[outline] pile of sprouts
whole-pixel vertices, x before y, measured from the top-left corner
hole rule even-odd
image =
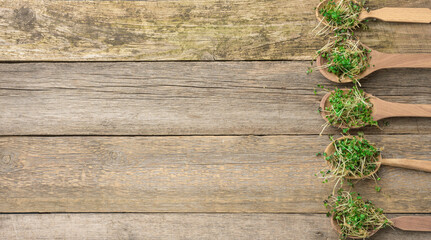
[[[319,110],[324,112],[326,118],[328,121],[324,127],[325,129],[328,124],[345,129],[348,129],[343,132],[345,132],[351,128],[355,128],[362,127],[367,125],[371,125],[378,126],[377,121],[374,121],[371,115],[373,106],[369,99],[365,94],[363,90],[358,88],[356,85],[351,90],[345,91],[336,88],[331,94],[328,99],[330,106]]]
[[[332,154],[323,153],[323,157],[328,163],[331,169],[327,171],[320,171],[325,180],[326,183],[329,178],[334,178],[336,181],[335,187],[345,178],[352,179],[357,179],[365,177],[373,178],[375,181],[380,180],[380,178],[374,173],[378,167],[379,156],[382,149],[376,147],[363,137],[361,133],[359,137],[353,136],[340,139],[334,140],[332,136],[330,137],[334,151]],[[380,191],[380,187],[376,186],[376,191]]]
[[[359,40],[347,39],[349,38],[341,37],[333,41],[327,43],[324,47],[317,51],[317,55],[321,56],[325,61],[319,68],[327,69],[327,71],[336,75],[339,79],[339,81],[346,79],[350,79],[354,82],[357,82],[356,78],[370,66],[370,58],[369,54],[371,50],[365,48],[360,44]]]
[[[317,35],[322,35],[327,31],[331,29],[335,31],[351,30],[359,28],[365,28],[366,26],[360,21],[359,16],[362,11],[364,7],[365,1],[361,2],[354,1],[350,0],[330,0],[319,9],[318,8],[318,12],[322,17],[322,21],[326,23],[324,28],[317,33]],[[322,22],[321,21],[317,27],[321,26]]]
[[[375,207],[371,201],[364,201],[358,193],[344,191],[341,188],[336,196],[330,195],[324,202],[325,207],[330,211],[327,214],[328,217],[332,217],[339,227],[341,232],[340,239],[345,239],[349,237],[364,238],[362,239],[369,237],[371,233],[387,226],[392,226],[393,224],[383,213],[383,209]]]

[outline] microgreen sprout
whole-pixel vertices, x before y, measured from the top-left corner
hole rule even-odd
[[[334,221],[338,224],[341,233],[340,235],[340,239],[345,239],[349,237],[364,238],[369,237],[371,233],[387,226],[392,226],[393,224],[383,213],[383,209],[375,207],[371,201],[364,201],[360,195],[360,194],[353,192],[349,192],[339,189],[337,196],[331,195],[324,202],[325,207],[330,211],[327,214],[328,217],[332,217]]]
[[[353,184],[352,180],[359,179],[366,177],[374,179],[376,183],[375,190],[378,192],[382,189],[377,185],[377,181],[381,179],[375,174],[378,167],[379,156],[382,149],[376,147],[367,140],[363,138],[363,133],[359,133],[359,136],[351,136],[345,137],[335,140],[331,136],[330,138],[332,142],[330,146],[322,155],[324,159],[330,167],[330,169],[320,171],[320,174],[323,179],[322,183],[326,183],[330,179],[334,179],[335,183],[333,190],[334,193],[338,185],[343,185],[345,180],[347,180],[347,184],[353,187]]]
[[[323,20],[328,25],[319,32],[319,34],[328,30],[331,29],[335,31],[344,30],[351,30],[362,27],[365,28],[365,24],[361,23],[359,16],[363,9],[366,1],[360,2],[349,0],[330,0],[318,10],[320,15],[322,16],[322,20],[319,24],[320,26]]]
[[[369,99],[365,94],[363,90],[359,89],[356,85],[353,88],[347,91],[344,91],[340,89],[335,89],[331,94],[328,99],[330,106],[327,106],[322,110],[325,115],[325,117],[328,121],[324,127],[331,125],[342,128],[355,128],[362,127],[367,125],[371,125],[378,126],[377,121],[374,121],[371,115],[372,113],[372,104]]]
[[[314,67],[314,69],[326,69],[330,73],[334,74],[339,78],[339,82],[345,79],[349,79],[356,83],[359,75],[366,70],[370,65],[369,63],[371,58],[370,53],[372,51],[364,47],[360,44],[359,40],[356,40],[351,37],[343,36],[337,36],[336,38],[329,42],[322,48],[316,52],[318,57],[319,55],[325,60],[320,67]],[[310,72],[311,67],[308,72]]]
[[[338,177],[361,178],[369,175],[377,169],[377,164],[381,150],[373,145],[367,140],[360,137],[351,136],[335,140],[332,138],[333,153],[330,155],[325,157],[326,160],[332,168],[331,173],[334,177]]]

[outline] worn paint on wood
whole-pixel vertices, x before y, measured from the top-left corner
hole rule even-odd
[[[0,60],[7,61],[69,61],[98,60],[102,61],[117,60],[279,60],[298,60],[311,59],[313,52],[325,44],[325,40],[314,37],[313,29],[317,23],[313,9],[320,1],[288,0],[277,0],[269,1],[249,0],[221,1],[217,0],[143,1],[96,1],[0,0]],[[409,24],[376,22],[369,24],[370,30],[359,33],[361,40],[372,48],[386,52],[431,52],[431,30],[428,24]],[[429,7],[429,0],[395,1],[373,0],[369,6],[373,9],[384,7]]]
[[[321,214],[304,215],[294,214],[20,214],[18,215],[0,215],[0,229],[2,238],[9,239],[200,239],[283,239],[290,240],[305,239],[309,240],[338,239],[336,233],[332,230],[327,217]],[[407,239],[424,240],[430,239],[430,233],[422,232],[410,232],[387,228],[378,232],[372,239],[387,240],[403,240]],[[389,214],[388,217],[406,216]]]
[[[304,136],[228,137],[217,136],[209,137],[7,137],[0,138],[0,152],[2,159],[0,170],[0,212],[260,212],[315,213],[325,211],[322,202],[332,191],[333,184],[323,184],[314,174],[327,167],[323,159],[315,154],[322,151],[329,142],[326,137]],[[400,169],[384,166],[379,172],[382,193],[376,193],[371,180],[358,183],[356,190],[390,213],[429,213],[431,202],[431,174],[419,171]],[[378,135],[368,137],[372,142],[385,147],[383,157],[428,160],[431,153],[427,143],[431,142],[431,135]]]
[[[304,62],[240,62],[186,63],[182,62],[166,63],[44,63],[0,64],[0,105],[3,110],[0,116],[0,135],[229,135],[270,134],[319,134],[324,121],[317,110],[321,98],[324,94],[314,95],[313,91],[317,84],[325,84],[330,88],[347,85],[332,84],[321,76],[318,72],[307,76],[305,72],[309,64]],[[364,90],[387,101],[431,104],[429,78],[431,70],[394,70],[381,70],[362,82]],[[381,130],[375,127],[367,128],[365,133],[409,133],[420,134],[431,133],[431,119],[419,118],[395,118],[388,121],[392,123]],[[324,133],[337,133],[337,129],[331,127]]]

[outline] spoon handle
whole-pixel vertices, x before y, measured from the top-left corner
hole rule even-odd
[[[373,114],[372,112],[373,119],[377,121],[385,118],[396,117],[431,117],[431,104],[406,104],[390,102],[385,101],[375,97],[371,97],[370,100],[373,105]]]
[[[386,7],[368,12],[366,11],[361,12],[359,19],[362,20],[368,18],[375,18],[383,21],[390,22],[394,22],[417,23],[431,23],[431,9],[427,8],[390,8]]]
[[[394,223],[394,227],[396,227],[402,230],[409,231],[423,231],[428,232],[426,231],[431,231],[431,216],[404,216],[400,217],[397,217],[390,220]]]
[[[429,172],[431,172],[431,161],[421,160],[400,159],[388,159],[382,158],[381,162],[384,166],[385,165],[396,167],[404,168],[422,171]]]
[[[377,67],[377,64],[380,69],[387,68],[431,68],[431,54],[386,54],[382,53],[378,55],[380,56],[376,56],[376,65]]]

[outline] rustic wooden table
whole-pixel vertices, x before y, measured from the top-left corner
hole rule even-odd
[[[0,239],[336,239],[321,201],[331,192],[332,184],[324,184],[313,175],[326,166],[324,160],[314,155],[329,143],[327,134],[339,134],[335,128],[329,128],[319,137],[323,121],[317,111],[320,96],[312,93],[317,84],[336,87],[318,73],[304,74],[314,53],[326,40],[314,38],[311,31],[316,25],[313,9],[319,0],[284,0],[262,1],[254,0],[98,1],[0,0],[0,168],[0,213]],[[382,193],[375,193],[372,181],[363,181],[356,189],[391,215],[431,214],[431,173],[382,166],[380,173]],[[431,120],[416,118],[390,119],[390,126],[363,129],[369,139],[384,147],[384,157],[430,160]],[[407,103],[431,103],[430,70],[422,69],[412,70],[381,70],[362,82],[365,90],[385,100]],[[385,23],[369,22],[369,30],[357,32],[361,41],[373,48],[388,53],[431,53],[431,25]],[[376,234],[374,239],[431,239],[431,233],[409,233],[388,228]],[[430,7],[430,0],[391,1],[373,0],[368,5],[372,9],[385,6]]]

